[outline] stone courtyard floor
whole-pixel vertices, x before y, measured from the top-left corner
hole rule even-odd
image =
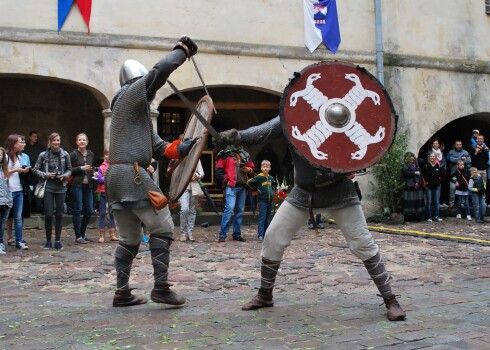
[[[188,299],[186,307],[174,308],[154,303],[126,308],[111,307],[115,281],[113,258],[115,243],[79,245],[75,243],[70,228],[63,232],[63,251],[43,250],[44,234],[43,230],[25,229],[24,235],[30,250],[21,252],[10,246],[7,254],[0,256],[0,349],[19,350],[38,349],[304,349],[490,349],[490,226],[449,218],[441,223],[408,223],[383,229],[373,224],[373,235],[380,247],[393,278],[392,285],[408,315],[405,322],[387,322],[382,301],[361,262],[350,253],[340,232],[335,225],[329,225],[317,235],[305,227],[299,232],[286,252],[276,283],[274,307],[246,313],[239,308],[255,294],[259,285],[259,256],[261,245],[256,239],[256,225],[245,225],[242,232],[247,242],[217,243],[218,226],[196,227],[194,243],[175,241],[172,247],[170,273],[173,289]],[[138,288],[133,293],[149,296],[152,286],[152,265],[147,245],[143,244],[133,266],[130,286]],[[93,228],[87,235],[95,240],[99,234]],[[428,238],[423,233],[436,234]]]

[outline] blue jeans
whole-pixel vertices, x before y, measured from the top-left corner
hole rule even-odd
[[[259,201],[259,207],[258,228],[258,237],[264,237],[266,231],[269,225],[270,221],[272,205],[273,201]]]
[[[483,220],[485,213],[486,205],[485,198],[484,194],[472,193],[472,197],[473,207],[474,213],[476,220]]]
[[[456,212],[457,214],[461,214],[461,202],[465,201],[464,202],[466,216],[469,216],[470,214],[469,195],[456,195]]]
[[[231,220],[232,213],[234,214],[233,231],[233,238],[237,238],[241,237],[241,226],[242,222],[245,203],[246,195],[246,189],[243,187],[237,187],[233,188],[229,187],[226,187],[225,192],[225,206],[220,229],[219,238],[226,238],[229,228]]]
[[[1,205],[0,208],[0,243],[4,243],[3,237],[4,239],[4,234],[9,215],[10,209],[7,205]]]
[[[99,210],[99,229],[105,229],[106,208],[106,197],[105,193],[101,193],[100,199]],[[109,213],[109,228],[114,228],[116,227],[114,217],[112,213]]]
[[[439,217],[440,213],[440,190],[441,186],[436,186],[438,187],[432,188],[427,187],[426,190],[427,202],[426,211],[427,215],[427,219],[432,219],[432,217],[431,204],[434,203],[435,209],[435,217]]]
[[[83,185],[80,187],[73,187],[73,185],[71,189],[72,197],[74,202],[73,215],[73,224],[76,238],[85,237],[85,232],[89,222],[91,216],[93,212],[93,193],[91,188],[87,185]],[[80,219],[82,212],[83,208],[83,216],[82,220]]]
[[[23,222],[22,213],[23,209],[23,205],[24,197],[22,189],[21,191],[12,192],[13,205],[11,209],[13,213],[14,226],[15,232],[15,242],[22,242],[23,238],[22,236]]]

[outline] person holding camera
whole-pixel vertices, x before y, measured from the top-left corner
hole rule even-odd
[[[93,212],[93,190],[92,181],[94,161],[95,159],[93,152],[87,148],[89,141],[86,134],[81,133],[76,136],[77,149],[70,153],[70,158],[73,169],[72,170],[73,178],[70,191],[73,201],[73,223],[76,243],[85,244],[91,241],[85,235],[86,229]],[[83,210],[83,217],[81,220],[82,208]]]
[[[48,138],[48,149],[39,155],[33,170],[40,181],[46,181],[44,196],[45,220],[45,224],[46,242],[43,249],[49,249],[53,247],[52,242],[52,217],[54,212],[55,218],[55,242],[54,247],[57,251],[63,248],[61,241],[62,222],[63,208],[66,196],[66,186],[68,177],[71,175],[71,163],[69,154],[60,147],[61,143],[60,135],[54,131]]]
[[[223,183],[225,194],[225,207],[221,222],[218,242],[225,242],[231,222],[231,217],[234,213],[233,229],[232,240],[245,243],[246,239],[241,236],[241,227],[246,197],[246,185],[248,178],[253,176],[254,163],[250,160],[250,156],[242,147],[228,146],[227,148],[218,153],[216,167],[216,178]]]

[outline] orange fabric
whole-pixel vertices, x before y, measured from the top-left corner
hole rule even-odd
[[[169,159],[180,159],[181,157],[178,151],[178,145],[182,142],[179,140],[175,140],[165,148],[164,155]]]

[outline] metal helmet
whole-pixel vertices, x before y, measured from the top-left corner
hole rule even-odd
[[[123,64],[120,70],[120,85],[122,86],[132,79],[146,75],[148,71],[141,63],[135,60],[127,59]]]

